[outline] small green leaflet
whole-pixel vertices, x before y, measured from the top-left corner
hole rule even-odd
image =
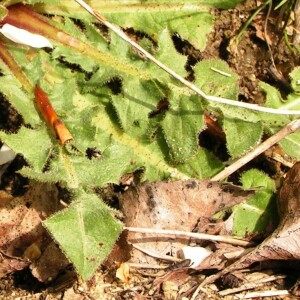
[[[238,236],[244,237],[248,234],[255,233],[264,233],[268,227],[269,231],[277,225],[278,219],[275,193],[275,186],[273,181],[265,174],[257,170],[253,169],[243,173],[241,180],[243,187],[245,190],[253,188],[257,189],[255,195],[245,202],[235,206],[229,220],[233,222],[232,234]]]

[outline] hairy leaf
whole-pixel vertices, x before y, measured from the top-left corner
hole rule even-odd
[[[295,92],[289,94],[286,100],[283,100],[278,90],[271,86],[265,83],[260,82],[260,86],[262,90],[266,93],[266,99],[267,97],[266,105],[276,108],[289,109],[294,110],[300,108],[300,99],[298,94],[296,91],[297,87],[296,81],[300,79],[300,73],[297,68],[290,74],[292,80],[292,84],[295,90]],[[299,149],[300,141],[300,133],[294,133],[279,142],[280,145],[288,155],[297,159],[300,159],[300,147]],[[280,128],[280,120],[283,117],[279,116],[275,123],[269,123],[268,119],[265,125],[267,133],[273,134],[277,132]]]
[[[103,201],[97,198],[95,194],[88,193],[82,190],[77,190],[75,197],[74,202],[67,208],[44,221],[44,225],[59,244],[60,247],[66,255],[72,262],[83,280],[90,279],[100,264],[106,258],[119,235],[122,229],[122,224],[114,218],[113,210],[106,206]]]
[[[233,223],[232,234],[239,236],[244,236],[251,233],[264,233],[268,227],[269,231],[276,223],[277,212],[276,205],[276,200],[274,196],[275,186],[273,181],[265,174],[257,170],[253,169],[244,173],[241,179],[244,189],[257,188],[256,194],[244,203],[238,205],[233,208],[233,213],[230,217]]]

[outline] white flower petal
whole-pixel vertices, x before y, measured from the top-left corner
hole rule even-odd
[[[201,247],[194,247],[186,246],[181,249],[183,256],[184,259],[190,259],[191,261],[190,269],[191,268],[197,268],[205,258],[212,254],[213,252],[205,248]]]
[[[6,164],[14,159],[16,155],[7,145],[3,144],[0,150],[0,165]]]
[[[53,48],[52,44],[49,41],[49,40],[44,37],[40,35],[31,33],[27,31],[14,26],[9,24],[4,24],[0,31],[3,35],[14,42],[30,46],[36,48],[41,48],[46,47]]]

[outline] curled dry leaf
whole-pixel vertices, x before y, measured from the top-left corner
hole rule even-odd
[[[13,272],[21,270],[27,267],[30,263],[30,261],[29,260],[11,256],[9,256],[1,252],[0,253],[0,278],[4,277],[8,274]]]
[[[245,268],[256,262],[260,262],[270,260],[300,260],[300,163],[298,161],[288,173],[279,194],[279,208],[281,219],[280,223],[278,227],[271,236],[266,239],[263,243],[237,261],[226,268],[217,274],[206,279],[203,283],[203,285],[213,281],[226,274],[235,270]]]
[[[200,228],[205,225],[200,222],[209,218],[217,212],[245,200],[247,196],[254,192],[249,192],[243,191],[229,185],[223,186],[217,182],[213,182],[206,180],[188,180],[185,181],[145,183],[136,188],[132,188],[120,196],[120,205],[125,217],[124,221],[127,227],[135,227],[192,231],[200,224]],[[131,243],[141,243],[140,246],[152,252],[162,255],[175,253],[184,245],[189,245],[189,239],[172,240],[169,236],[168,240],[164,237],[152,237],[148,234],[146,239],[141,233],[128,232],[128,241]],[[133,248],[132,253],[132,261],[142,263],[154,263],[154,259]]]

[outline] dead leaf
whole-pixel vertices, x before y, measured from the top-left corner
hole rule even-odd
[[[13,261],[16,262],[16,266],[12,267],[10,271],[19,270],[26,267],[31,263],[34,262],[31,266],[33,275],[39,280],[43,282],[47,282],[52,279],[69,263],[65,257],[55,245],[49,244],[51,239],[42,225],[42,221],[50,215],[61,208],[58,201],[58,192],[55,185],[41,183],[31,187],[25,195],[21,197],[14,197],[2,191],[0,193],[0,250],[4,252],[8,256],[15,257]],[[8,260],[2,260],[0,263],[0,268],[8,270]],[[22,258],[28,258],[23,261]]]
[[[65,256],[54,242],[50,242],[50,243],[47,247],[43,252],[39,260],[36,261],[31,264],[30,267],[33,276],[37,278],[39,281],[47,283],[53,280],[57,276],[59,272],[65,269],[70,263]]]
[[[129,284],[130,282],[130,269],[128,264],[126,263],[122,263],[118,269],[117,269],[116,273],[116,277],[120,279],[120,280],[126,284]]]
[[[271,236],[253,250],[234,263],[229,266],[217,274],[210,277],[204,281],[203,285],[209,283],[226,274],[236,270],[245,268],[256,262],[261,262],[269,260],[300,260],[300,161],[293,166],[287,174],[281,189],[279,196],[279,208],[281,219],[280,223],[278,227]]]
[[[120,205],[122,211],[124,215],[124,223],[129,227],[155,228],[188,231],[192,231],[199,225],[199,221],[209,218],[215,213],[221,210],[243,201],[253,192],[248,192],[229,185],[223,186],[217,182],[193,180],[185,181],[145,183],[137,187],[133,187],[119,197]],[[171,255],[176,252],[184,245],[189,244],[189,239],[177,239],[174,242],[172,238],[151,237],[149,234],[146,239],[142,234],[138,233],[128,232],[128,241],[131,243],[142,243],[140,246],[159,255]],[[131,253],[132,258],[131,261],[141,263],[152,263],[157,262],[153,258],[146,256],[138,250],[133,249]],[[205,223],[200,223],[200,227],[204,227]]]
[[[27,267],[30,263],[30,261],[26,259],[22,259],[20,258],[7,255],[5,253],[1,252],[0,253],[0,278],[4,277],[10,273],[21,270]]]
[[[0,206],[0,249],[4,251],[9,255],[21,257],[26,249],[35,242],[39,241],[46,233],[45,229],[42,226],[41,221],[58,209],[57,190],[55,186],[48,184],[37,184],[30,189],[24,196],[14,198],[9,195],[1,193]]]
[[[270,35],[272,32],[271,30],[267,30],[266,34],[264,31],[264,21],[262,18],[262,16],[258,15],[255,19],[255,21],[251,24],[256,30],[256,36],[263,41],[264,41],[271,46],[273,45],[272,38]]]

